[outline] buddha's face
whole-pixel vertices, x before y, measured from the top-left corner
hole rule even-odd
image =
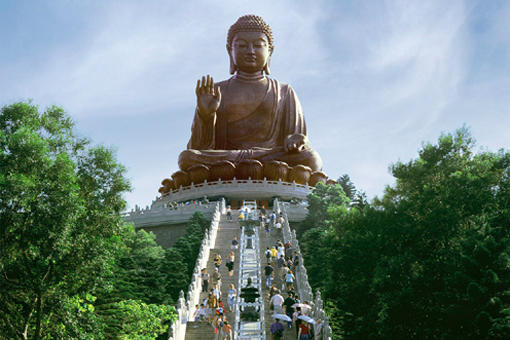
[[[231,56],[235,65],[236,65],[238,70],[246,72],[259,72],[263,70],[270,56],[269,43],[266,35],[261,32],[237,32],[232,42]]]

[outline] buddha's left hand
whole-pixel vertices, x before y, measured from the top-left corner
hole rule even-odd
[[[308,147],[309,142],[307,137],[303,134],[291,134],[293,135],[289,135],[285,138],[284,145],[284,150],[287,152],[298,152],[302,151]]]

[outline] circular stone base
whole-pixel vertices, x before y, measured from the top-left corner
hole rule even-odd
[[[159,200],[180,202],[190,200],[203,198],[204,196],[211,197],[226,197],[232,199],[246,199],[271,200],[275,197],[279,197],[285,200],[295,198],[305,200],[314,188],[306,184],[304,185],[279,181],[257,180],[238,180],[234,178],[232,181],[223,181],[207,182],[180,188],[172,191],[158,199]]]

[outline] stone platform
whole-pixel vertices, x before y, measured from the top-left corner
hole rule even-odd
[[[204,182],[198,185],[192,185],[175,190],[156,198],[151,205],[144,208],[137,207],[124,215],[125,221],[133,223],[136,229],[143,228],[147,231],[151,231],[156,235],[157,243],[168,248],[174,241],[185,233],[185,225],[195,212],[201,212],[207,219],[212,218],[216,208],[216,202],[227,197],[230,201],[255,200],[265,200],[270,202],[277,197],[282,200],[292,200],[305,201],[308,195],[313,190],[312,186],[278,181],[256,180],[238,180],[234,179],[230,181]],[[286,203],[290,222],[300,222],[305,218],[308,211],[306,205]],[[212,202],[206,203],[202,202],[205,196]]]
[[[154,201],[150,207],[148,206],[144,209],[137,208],[125,214],[125,220],[134,224],[136,228],[142,228],[180,224],[184,224],[192,217],[194,213],[200,211],[207,219],[211,218],[215,210],[216,202],[205,203],[192,203],[188,205],[183,204],[175,208],[169,208],[165,198],[161,198]],[[286,205],[290,222],[299,222],[305,219],[308,211],[307,207],[300,204],[281,203]]]
[[[203,198],[204,196],[211,197],[224,197],[236,200],[244,199],[271,200],[275,197],[279,197],[284,200],[297,199],[306,200],[308,194],[310,194],[313,188],[307,184],[305,185],[280,181],[256,180],[239,180],[235,179],[227,181],[204,182],[199,184],[194,184],[171,191],[166,194],[162,195],[158,201],[166,203],[171,202],[180,202]]]

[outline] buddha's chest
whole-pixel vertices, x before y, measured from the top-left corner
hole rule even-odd
[[[272,104],[267,95],[267,83],[259,83],[255,84],[232,84],[222,96],[222,104],[225,115],[228,122],[233,122],[245,119],[257,110],[262,116],[266,112],[270,112],[272,108]],[[262,118],[269,118],[267,117],[259,117]]]
[[[260,105],[250,114],[238,120],[227,122],[227,130],[228,142],[230,142],[234,149],[246,147],[263,146],[258,144],[265,142],[269,133],[270,133],[273,122],[271,110],[265,109],[263,105]]]

